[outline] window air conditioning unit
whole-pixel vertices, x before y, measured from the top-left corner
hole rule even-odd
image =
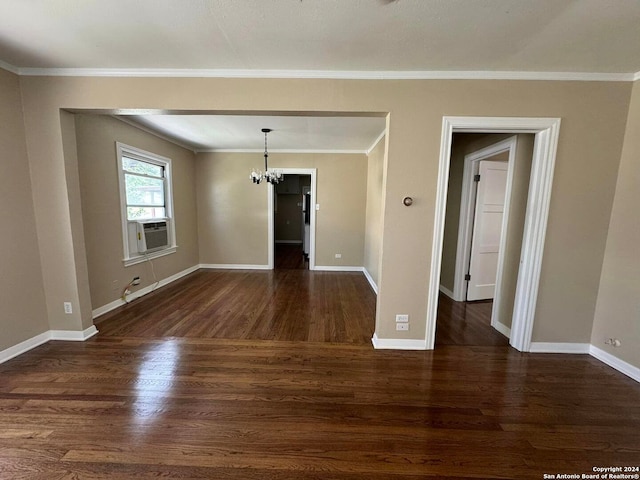
[[[168,223],[165,219],[161,221],[153,221],[137,222],[137,233],[138,253],[145,253],[165,248],[169,246]]]

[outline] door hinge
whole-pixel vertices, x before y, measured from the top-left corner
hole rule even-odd
[[[481,175],[480,174],[476,174],[475,176],[474,174],[474,182],[479,182],[481,177]]]
[[[465,281],[470,281],[471,279],[471,278],[470,274],[466,274],[465,277]]]

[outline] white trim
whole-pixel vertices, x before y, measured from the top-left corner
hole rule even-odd
[[[198,268],[207,269],[211,269],[234,270],[268,270],[273,269],[268,266],[270,265],[248,264],[200,264]]]
[[[83,331],[49,330],[23,341],[0,352],[0,364],[5,362],[52,340],[84,341],[98,333],[98,329],[93,325]]]
[[[335,149],[273,149],[269,148],[269,153],[295,154],[351,154],[358,155],[367,154],[367,150]],[[240,148],[238,149],[199,149],[193,150],[197,153],[264,153],[264,149],[244,149]]]
[[[497,321],[494,325],[492,322],[491,326],[504,336],[508,338],[510,338],[511,334],[511,329],[502,323]]]
[[[534,353],[550,353],[573,354],[590,354],[590,344],[586,343],[567,343],[545,342],[531,342],[529,352]]]
[[[476,187],[473,178],[478,166],[478,162],[508,150],[509,157],[503,219],[501,230],[498,263],[495,290],[496,299],[494,303],[498,303],[502,280],[502,267],[504,263],[504,259],[511,193],[513,181],[515,156],[517,145],[517,136],[514,136],[466,155],[464,159],[464,165],[461,195],[454,281],[454,287],[452,299],[456,301],[465,301],[466,274],[470,258],[471,243],[473,232],[473,222],[475,199],[472,193]],[[492,322],[495,313],[497,309],[492,309]]]
[[[196,265],[161,280],[157,284],[154,283],[132,293],[128,297],[129,302],[130,302],[151,292],[159,288],[175,281],[187,275],[196,271],[201,268],[210,268],[202,265]],[[127,303],[120,298],[116,300],[97,308],[92,311],[92,318],[94,319],[119,307]]]
[[[296,245],[300,245],[304,242],[301,240],[275,240],[275,243],[278,244]]]
[[[315,266],[314,271],[324,271],[345,272],[364,272],[364,267],[360,266]]]
[[[432,248],[425,337],[428,350],[434,348],[445,217],[452,138],[454,132],[536,133],[535,139],[522,249],[521,263],[517,283],[510,344],[519,351],[529,351],[534,320],[548,215],[560,122],[560,118],[474,117],[443,117]]]
[[[154,252],[149,253],[145,255],[139,255],[133,256],[128,259],[123,259],[123,265],[126,267],[152,260],[157,258],[171,254],[176,253],[177,249],[177,246],[173,246],[165,249]]]
[[[375,294],[378,295],[378,287],[376,283],[368,271],[365,267],[362,267],[362,271],[365,277],[366,278]]]
[[[440,292],[444,294],[451,299],[455,301],[457,301],[454,296],[454,293],[443,285],[441,284],[440,283],[439,290]]]
[[[377,71],[355,70],[350,71],[336,70],[275,70],[231,69],[151,69],[87,68],[48,68],[10,67],[20,75],[26,76],[107,77],[160,77],[227,78],[303,79],[390,80],[448,80],[452,79],[507,80],[585,81],[633,81],[634,72],[620,73],[594,72],[556,72],[512,71]]]
[[[369,155],[371,152],[385,136],[387,132],[386,127],[366,151],[366,155]]]
[[[98,331],[94,325],[93,325],[82,331],[66,330],[50,330],[51,340],[74,341],[84,341],[92,337],[98,333]]]
[[[0,60],[0,68],[1,68],[14,74],[19,75],[20,75],[20,69],[17,67],[4,61]],[[1,353],[3,352],[0,352],[0,363],[2,362],[1,357]]]
[[[0,351],[0,364],[5,362],[45,343],[51,339],[50,331],[46,331],[19,343],[4,350]]]
[[[636,72],[633,76],[633,81],[635,81],[640,80],[640,71]]]
[[[589,350],[590,355],[636,381],[640,383],[640,368],[630,364],[611,354],[591,344]]]
[[[375,349],[383,349],[406,350],[426,350],[426,343],[424,339],[381,339],[374,333],[371,341]]]

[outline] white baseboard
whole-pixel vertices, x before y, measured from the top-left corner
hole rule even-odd
[[[37,347],[51,340],[80,341],[84,341],[98,333],[97,328],[93,325],[83,331],[51,330],[46,331],[0,352],[0,364]]]
[[[324,271],[347,272],[363,272],[365,267],[359,266],[320,266],[316,265],[314,268],[315,271]]]
[[[494,329],[495,329],[503,335],[508,338],[510,338],[511,333],[511,329],[503,324],[499,322],[495,322],[495,324],[493,323],[491,324]]]
[[[616,370],[628,376],[638,382],[640,382],[640,368],[634,366],[607,352],[591,344],[589,352],[593,357],[610,366]]]
[[[98,333],[98,331],[94,325],[93,325],[83,331],[57,330],[50,330],[51,340],[76,341],[84,341],[90,338]]]
[[[378,292],[378,287],[376,283],[371,276],[367,269],[363,267],[362,271],[364,274],[372,289],[376,294],[377,296]]]
[[[375,333],[372,338],[372,343],[375,349],[385,349],[408,350],[427,350],[426,339],[379,339]]]
[[[47,342],[51,339],[50,331],[46,331],[19,343],[0,352],[0,363],[3,363],[17,356],[41,345]]]
[[[127,297],[130,302],[151,292],[156,289],[173,282],[201,268],[200,264],[184,270],[159,281],[159,282],[156,286],[155,283],[145,287],[132,293]],[[120,298],[107,304],[97,308],[92,311],[92,318],[94,319],[119,307],[127,303]]]
[[[455,301],[455,297],[453,292],[444,286],[440,284],[439,288],[440,292],[444,293],[446,296]]]
[[[217,269],[250,270],[270,270],[269,265],[262,265],[240,264],[201,264],[196,268],[209,269]]]
[[[575,354],[589,354],[591,345],[587,343],[561,343],[539,342],[531,342],[529,353],[552,353]]]

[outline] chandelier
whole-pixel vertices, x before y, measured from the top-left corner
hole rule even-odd
[[[261,131],[264,133],[265,139],[265,148],[264,153],[265,171],[263,172],[259,170],[254,168],[249,176],[254,184],[260,184],[264,179],[269,183],[276,185],[277,184],[284,179],[284,177],[281,171],[276,169],[268,170],[267,134],[273,130],[264,127]]]

